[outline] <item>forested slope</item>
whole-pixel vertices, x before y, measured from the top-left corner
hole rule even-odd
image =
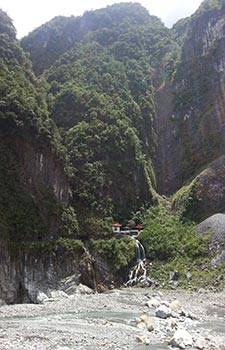
[[[224,150],[225,125],[224,102],[224,91],[225,3],[221,0],[205,0],[195,14],[188,18],[180,20],[172,29],[166,28],[162,22],[137,3],[119,3],[100,10],[87,12],[81,17],[57,17],[33,31],[19,42],[11,20],[4,12],[0,12],[0,179],[2,190],[0,200],[1,241],[13,246],[17,251],[28,246],[32,248],[31,259],[38,254],[42,256],[44,251],[49,257],[47,267],[51,267],[52,256],[56,256],[55,265],[57,271],[58,260],[68,254],[67,273],[72,273],[68,266],[72,266],[92,287],[91,272],[94,264],[101,284],[110,284],[116,269],[118,281],[124,278],[124,267],[134,259],[135,244],[127,238],[120,240],[113,237],[111,226],[114,221],[133,227],[144,219],[147,210],[147,228],[142,240],[153,259],[158,251],[162,260],[166,258],[166,248],[172,247],[173,255],[167,257],[177,259],[178,249],[174,244],[174,233],[179,246],[187,253],[187,259],[206,253],[204,241],[201,245],[195,235],[195,228],[183,221],[199,222],[214,213],[225,211]],[[172,203],[160,195],[174,195]],[[76,266],[71,264],[72,254],[76,256]],[[162,245],[165,232],[167,237]]]

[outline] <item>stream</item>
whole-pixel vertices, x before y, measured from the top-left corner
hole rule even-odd
[[[173,334],[162,332],[166,320],[160,320],[155,317],[155,309],[147,307],[146,303],[155,292],[149,289],[126,288],[102,294],[80,295],[74,295],[67,298],[46,303],[42,305],[29,304],[2,306],[0,310],[0,350],[7,350],[67,350],[71,349],[82,350],[95,350],[99,349],[114,350],[168,350],[168,340]],[[163,298],[169,301],[176,299],[180,300],[184,308],[197,315],[198,321],[189,322],[189,331],[197,336],[217,337],[214,339],[222,339],[222,344],[225,344],[225,314],[221,314],[221,308],[213,305],[214,297],[220,304],[224,302],[225,292],[219,294],[211,293],[194,293],[178,291],[163,291]],[[144,314],[150,316],[156,324],[154,332],[149,332],[150,344],[146,345],[137,342],[137,337],[144,331],[138,327],[137,320]],[[210,349],[222,349],[221,347],[215,348]]]

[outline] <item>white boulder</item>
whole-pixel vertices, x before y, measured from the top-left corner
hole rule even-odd
[[[49,299],[49,298],[44,292],[40,291],[38,291],[36,299],[36,303],[39,304],[43,304],[43,303],[48,301]]]
[[[180,300],[175,300],[171,302],[169,306],[171,310],[178,313],[182,311],[182,306],[179,301]]]
[[[153,298],[151,299],[148,301],[147,301],[146,305],[149,307],[159,307],[161,303],[159,299],[157,298]]]
[[[189,346],[193,346],[193,339],[191,335],[185,330],[184,329],[180,329],[176,331],[173,337],[170,341],[170,345],[177,347],[181,348],[179,349],[184,349]]]

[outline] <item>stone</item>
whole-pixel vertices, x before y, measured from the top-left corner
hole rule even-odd
[[[154,331],[154,326],[152,324],[148,324],[147,326],[147,330],[150,332]]]
[[[144,314],[140,316],[140,321],[146,323],[152,322],[152,318],[146,314]]]
[[[207,344],[206,340],[204,338],[200,338],[196,340],[195,343],[195,347],[198,349],[202,350],[206,348]]]
[[[184,329],[180,329],[176,331],[173,336],[169,343],[171,345],[177,347],[181,349],[184,349],[189,346],[193,346],[193,339],[191,335],[185,330]]]
[[[85,285],[81,284],[79,284],[76,289],[76,292],[79,294],[94,294],[94,290]]]
[[[36,303],[39,304],[43,304],[43,303],[48,301],[49,299],[49,298],[44,292],[40,291],[38,291],[36,299]]]
[[[136,337],[136,340],[141,343],[144,344],[148,345],[150,342],[150,341],[147,336],[148,335],[140,335]]]
[[[163,318],[161,319],[165,319],[171,316],[171,309],[168,307],[164,305],[161,305],[158,309],[157,307],[156,313],[156,317]]]
[[[65,292],[58,290],[54,290],[50,292],[50,295],[53,300],[56,301],[68,298],[69,297]]]
[[[169,325],[172,330],[176,329],[174,330],[176,330],[178,326],[176,320],[171,320],[170,324]]]
[[[188,328],[193,328],[193,323],[194,321],[190,318],[186,318],[184,321],[184,326]]]
[[[161,303],[159,299],[155,298],[150,299],[149,301],[147,301],[146,305],[149,307],[159,307]]]
[[[189,281],[192,277],[192,275],[189,271],[186,275],[186,276]]]
[[[180,274],[176,269],[175,271],[171,271],[169,272],[169,276],[170,280],[176,281],[180,278]]]
[[[179,301],[180,300],[175,300],[171,302],[169,306],[172,311],[177,312],[178,312],[178,313],[182,311],[182,307]]]
[[[153,321],[152,317],[149,316],[145,314],[140,317],[140,321],[144,323],[148,331],[151,332],[154,330]]]

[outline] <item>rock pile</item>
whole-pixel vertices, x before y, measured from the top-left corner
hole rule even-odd
[[[202,321],[198,317],[184,309],[178,299],[170,302],[162,299],[162,293],[158,293],[149,299],[145,305],[150,309],[147,313],[136,319],[137,327],[140,333],[137,336],[137,341],[147,345],[151,344],[153,340],[157,339],[159,343],[163,343],[179,349],[188,349],[192,348],[202,350],[220,350],[224,349],[223,341],[212,335],[203,334],[203,330],[197,325]]]
[[[86,294],[88,295],[96,293],[90,288],[82,284],[78,284],[80,285],[74,285],[64,291],[60,290],[48,290],[44,292],[43,291],[39,291],[37,292],[36,303],[38,304],[42,304],[50,302],[54,302],[69,298],[70,295],[82,294]]]

